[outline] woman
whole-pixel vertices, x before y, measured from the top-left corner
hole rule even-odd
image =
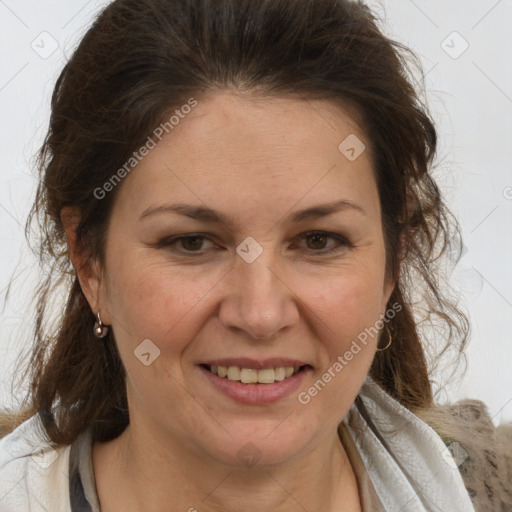
[[[430,511],[511,510],[506,461],[497,455],[511,448],[504,429],[493,430],[482,402],[467,400],[453,406],[435,408],[422,336],[414,316],[413,293],[420,293],[429,319],[436,317],[451,329],[447,344],[463,349],[469,332],[466,317],[437,289],[438,257],[459,232],[428,170],[436,149],[436,130],[408,80],[401,46],[383,37],[365,5],[327,0],[218,1],[118,0],[107,7],[86,34],[55,85],[49,133],[40,154],[41,181],[31,217],[40,219],[42,258],[53,257],[52,271],[40,289],[34,352],[29,365],[32,383],[25,409],[10,422],[0,446],[0,511],[69,511],[269,511]],[[67,306],[54,330],[47,323],[49,299],[59,283],[67,288]]]

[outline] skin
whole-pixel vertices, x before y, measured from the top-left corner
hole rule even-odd
[[[305,406],[296,399],[299,392],[307,390],[348,349],[355,337],[382,317],[395,283],[385,281],[385,254],[379,198],[370,156],[370,143],[351,112],[322,100],[306,101],[289,98],[261,98],[218,90],[198,99],[198,104],[138,165],[120,184],[109,225],[105,264],[89,263],[74,251],[74,210],[63,210],[70,250],[81,284],[94,314],[100,311],[103,322],[113,330],[127,374],[127,387],[131,424],[116,440],[93,445],[93,461],[97,488],[103,512],[141,510],[148,512],[170,510],[227,511],[361,510],[357,482],[336,429],[359,393],[375,354],[378,339],[369,337],[367,345]],[[297,358],[313,366],[299,390],[275,403],[262,405],[239,404],[216,390],[196,366],[207,359],[244,356],[259,359],[277,356]],[[166,212],[138,218],[148,207],[181,202],[217,209],[237,222],[233,229]],[[297,210],[346,198],[364,209],[365,215],[352,209],[294,224],[287,218]],[[349,161],[337,148],[349,134],[355,134],[368,148],[354,161]],[[256,260],[249,264],[235,252],[238,245],[250,235],[264,250]],[[147,338],[160,349],[160,355],[147,367],[134,354],[134,350]],[[256,465],[247,468],[236,455],[248,442],[255,446],[260,457]],[[352,245],[343,247],[334,239],[298,238],[312,229],[344,236]],[[207,239],[178,242],[171,246],[156,246],[169,236],[202,233]],[[325,250],[336,247],[341,250],[326,255]]]

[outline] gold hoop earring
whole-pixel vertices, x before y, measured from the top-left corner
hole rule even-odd
[[[377,347],[377,351],[384,351],[388,349],[392,342],[392,337],[389,329],[387,325],[386,324],[385,328],[387,332],[388,336],[388,342],[384,348],[381,348]]]
[[[97,319],[95,322],[93,331],[95,336],[99,338],[103,338],[108,334],[109,328],[103,324],[101,320],[100,314],[98,311],[97,315]]]

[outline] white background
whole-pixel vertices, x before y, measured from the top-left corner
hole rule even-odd
[[[480,399],[486,403],[495,423],[512,420],[512,346],[508,323],[512,318],[512,144],[512,0],[507,0],[390,0],[368,2],[383,20],[383,29],[387,34],[411,47],[420,57],[426,76],[427,101],[437,125],[440,139],[436,176],[448,203],[461,223],[466,251],[454,274],[452,283],[460,293],[472,326],[472,336],[467,351],[467,370],[448,386],[440,400],[455,400],[465,397]],[[0,406],[13,403],[11,388],[15,359],[21,347],[30,337],[33,308],[29,300],[39,274],[36,261],[27,248],[23,229],[36,187],[35,170],[31,159],[42,143],[49,117],[50,96],[59,71],[105,1],[85,0],[0,0],[0,46],[2,50],[0,64],[0,345]],[[6,291],[11,278],[13,282],[8,298]]]

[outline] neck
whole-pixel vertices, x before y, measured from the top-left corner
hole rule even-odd
[[[171,502],[173,510],[221,512],[234,512],[243,509],[253,512],[267,511],[286,512],[305,510],[312,510],[329,512],[335,510],[360,510],[355,477],[347,455],[337,433],[323,440],[307,453],[286,463],[271,466],[233,467],[203,457],[179,444],[169,444],[169,437],[144,435],[135,425],[130,425],[116,440],[93,445],[93,459],[96,482],[102,512],[109,512],[115,510],[155,512],[167,511]]]

